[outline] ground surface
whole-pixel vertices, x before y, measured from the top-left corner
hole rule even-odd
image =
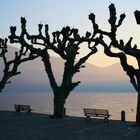
[[[90,121],[86,121],[83,117],[70,117],[70,116],[63,119],[50,119],[48,115],[44,114],[37,114],[27,115],[26,113],[16,114],[15,112],[5,111],[0,111],[0,140],[140,140],[140,128],[132,126],[133,122],[124,122],[113,120],[109,120],[109,122],[104,122],[103,119],[91,119]]]

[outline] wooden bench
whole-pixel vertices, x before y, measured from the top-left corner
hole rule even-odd
[[[112,115],[109,115],[109,111],[104,109],[95,109],[87,108],[82,109],[84,110],[84,113],[86,117],[86,119],[90,119],[90,116],[97,117],[102,117],[105,119],[103,120],[108,120],[108,118]]]
[[[15,111],[18,112],[23,112],[32,113],[30,112],[34,109],[31,109],[29,105],[22,105],[16,104],[14,105],[15,107]]]

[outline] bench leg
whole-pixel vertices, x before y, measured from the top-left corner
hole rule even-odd
[[[104,121],[108,121],[107,122],[109,121],[107,116],[106,118],[105,116]]]
[[[90,116],[86,116],[86,120],[90,120]]]
[[[31,110],[29,110],[28,109],[27,114],[30,114],[31,116]]]

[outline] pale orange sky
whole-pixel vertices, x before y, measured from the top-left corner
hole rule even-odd
[[[127,19],[127,16],[124,22],[120,28],[118,30],[117,35],[118,41],[121,39],[123,39],[125,43],[129,40],[130,37],[133,37],[132,44],[133,47],[136,43],[137,45],[140,50],[140,37],[139,39],[140,33],[140,25],[137,25],[134,16],[133,19],[129,24],[129,19],[128,21],[129,16],[129,14]],[[98,48],[98,53],[97,53],[91,57],[89,58],[88,62],[92,64],[96,65],[100,67],[107,67],[115,63],[119,63],[121,61],[117,58],[112,58],[105,55],[103,51],[103,47],[98,47],[99,49]],[[134,67],[138,67],[136,59],[134,57],[128,56],[128,63],[134,66]],[[109,27],[106,26],[105,30],[103,27],[103,30],[109,31]]]
[[[99,50],[101,51],[97,51],[99,52],[93,55],[93,56],[89,58],[87,62],[97,66],[100,67],[107,67],[111,65],[116,63],[120,63],[120,60],[117,58],[115,58],[109,57],[104,54],[102,50]],[[137,62],[134,57],[128,57],[128,63],[137,68]]]

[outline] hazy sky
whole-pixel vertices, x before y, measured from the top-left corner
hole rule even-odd
[[[100,28],[107,30],[109,29],[108,23],[107,21],[109,16],[108,7],[110,4],[110,2],[115,4],[117,11],[117,15],[119,16],[120,14],[125,12],[126,16],[127,16],[124,22],[122,27],[118,32],[118,38],[123,38],[127,41],[128,40],[130,36],[134,36],[134,42],[140,45],[139,42],[140,25],[137,25],[134,16],[133,12],[136,10],[140,10],[140,0],[84,0],[1,0],[0,9],[0,18],[1,16],[0,24],[0,36],[3,37],[7,37],[9,34],[9,28],[12,24],[18,27],[18,31],[20,31],[20,17],[23,16],[28,20],[27,26],[30,33],[37,33],[37,28],[38,23],[47,24],[45,23],[49,24],[50,28],[50,32],[54,31],[59,30],[64,26],[68,25],[79,29],[81,34],[85,33],[87,31],[85,30],[92,31],[92,27],[90,21],[88,20],[88,16],[90,12],[94,12],[96,14],[97,22],[98,23]],[[116,59],[109,58],[103,55],[101,50],[99,53],[92,57],[89,61],[89,62],[97,65],[102,67],[103,66],[107,66],[111,64],[116,62]]]

